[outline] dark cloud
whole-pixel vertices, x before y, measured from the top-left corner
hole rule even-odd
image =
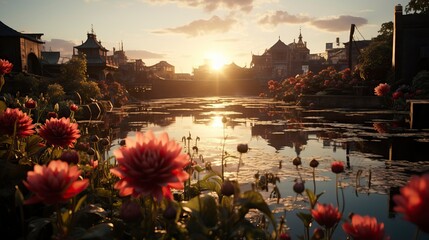
[[[332,32],[344,31],[348,31],[350,28],[351,24],[356,24],[354,25],[359,26],[364,25],[368,23],[368,20],[364,18],[346,15],[342,15],[340,16],[327,19],[320,19],[311,21],[311,25],[312,25],[320,29],[321,29]]]
[[[143,50],[125,50],[125,54],[127,55],[128,59],[162,59],[166,57],[164,54],[155,53]]]
[[[188,24],[174,28],[170,28],[163,30],[154,32],[157,33],[179,33],[188,35],[193,37],[207,34],[220,33],[224,33],[229,31],[236,22],[237,21],[231,18],[222,19],[218,16],[214,16],[206,21],[202,19],[193,21]]]
[[[175,3],[191,7],[199,7],[204,9],[205,10],[210,12],[215,10],[219,8],[226,8],[232,10],[239,9],[240,11],[249,12],[253,9],[253,1],[255,0],[146,0],[147,2],[156,3]]]
[[[348,31],[351,24],[355,24],[357,26],[361,26],[367,24],[368,20],[364,18],[346,15],[337,16],[328,18],[323,18],[317,19],[302,15],[292,15],[285,11],[277,11],[272,13],[266,14],[258,20],[258,24],[265,25],[270,25],[275,26],[286,23],[293,24],[299,24],[306,23],[315,27],[322,30],[333,32]]]
[[[267,14],[259,19],[258,23],[260,24],[277,26],[278,24],[287,23],[298,24],[307,22],[311,20],[310,18],[306,16],[296,15],[292,15],[285,11],[276,11],[276,12],[269,14]]]

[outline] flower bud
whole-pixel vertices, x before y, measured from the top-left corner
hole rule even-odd
[[[284,232],[282,232],[279,237],[279,240],[291,240],[291,239],[290,235]]]
[[[96,135],[91,135],[89,139],[90,142],[95,143],[99,141],[99,137]]]
[[[302,194],[302,191],[303,193],[305,189],[305,185],[303,181],[299,180],[297,180],[294,185],[293,188],[294,192],[296,192],[298,194]]]
[[[95,155],[95,150],[93,148],[89,148],[87,151],[87,154],[90,155]]]
[[[340,161],[336,161],[331,164],[331,168],[332,172],[337,174],[340,173],[344,172],[344,163]]]
[[[248,144],[238,144],[237,147],[237,151],[240,153],[247,153],[249,149],[248,146]]]
[[[69,107],[71,111],[76,112],[78,110],[78,106],[75,104],[70,104],[70,107]]]
[[[72,163],[74,164],[78,164],[80,160],[80,158],[78,152],[74,150],[67,150],[62,152],[60,159],[61,160],[70,164]]]
[[[310,167],[314,168],[318,167],[319,163],[320,162],[315,159],[313,159],[311,160],[309,166],[310,164]]]
[[[37,101],[36,101],[31,98],[29,99],[25,102],[25,107],[29,109],[33,109],[37,107]]]
[[[301,165],[302,164],[301,159],[300,157],[295,157],[297,158],[293,159],[293,165],[297,166],[297,167]]]
[[[55,112],[48,112],[47,115],[47,119],[56,118],[58,118],[58,114]]]
[[[100,144],[103,146],[107,146],[111,143],[110,142],[107,138],[104,138],[100,139]]]
[[[230,196],[234,194],[235,192],[235,187],[233,182],[228,180],[225,180],[222,185],[221,188],[221,193],[226,196]]]

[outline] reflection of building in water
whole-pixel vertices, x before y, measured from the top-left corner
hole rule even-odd
[[[286,126],[282,125],[255,125],[251,127],[251,132],[252,136],[260,136],[267,140],[268,144],[276,149],[277,151],[282,149],[285,147],[294,148],[298,157],[303,149],[303,148],[307,143],[308,137],[308,133],[300,130],[288,131],[284,131]]]

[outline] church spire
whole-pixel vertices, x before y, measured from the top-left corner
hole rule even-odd
[[[299,39],[298,43],[302,43],[302,38],[301,29],[300,27],[300,31],[298,39]]]

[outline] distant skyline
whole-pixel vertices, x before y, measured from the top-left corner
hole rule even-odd
[[[356,24],[358,30],[355,34],[355,40],[369,40],[377,35],[382,23],[393,21],[395,5],[400,4],[405,7],[410,0],[362,0],[358,1],[348,0],[309,0],[305,1],[277,0],[60,0],[56,1],[46,0],[0,0],[0,21],[18,31],[26,33],[43,33],[42,39],[45,43],[45,50],[60,51],[62,57],[71,56],[74,46],[80,45],[87,38],[87,34],[93,29],[102,45],[109,50],[109,55],[113,54],[113,48],[120,49],[121,43],[129,59],[141,59],[149,66],[163,60],[175,66],[176,72],[192,73],[193,69],[207,63],[215,65],[234,63],[242,67],[250,67],[252,54],[261,54],[280,38],[286,44],[297,41],[300,31],[311,53],[322,53],[325,49],[325,44],[331,42],[335,44],[337,36],[342,44],[347,42],[351,23]]]

